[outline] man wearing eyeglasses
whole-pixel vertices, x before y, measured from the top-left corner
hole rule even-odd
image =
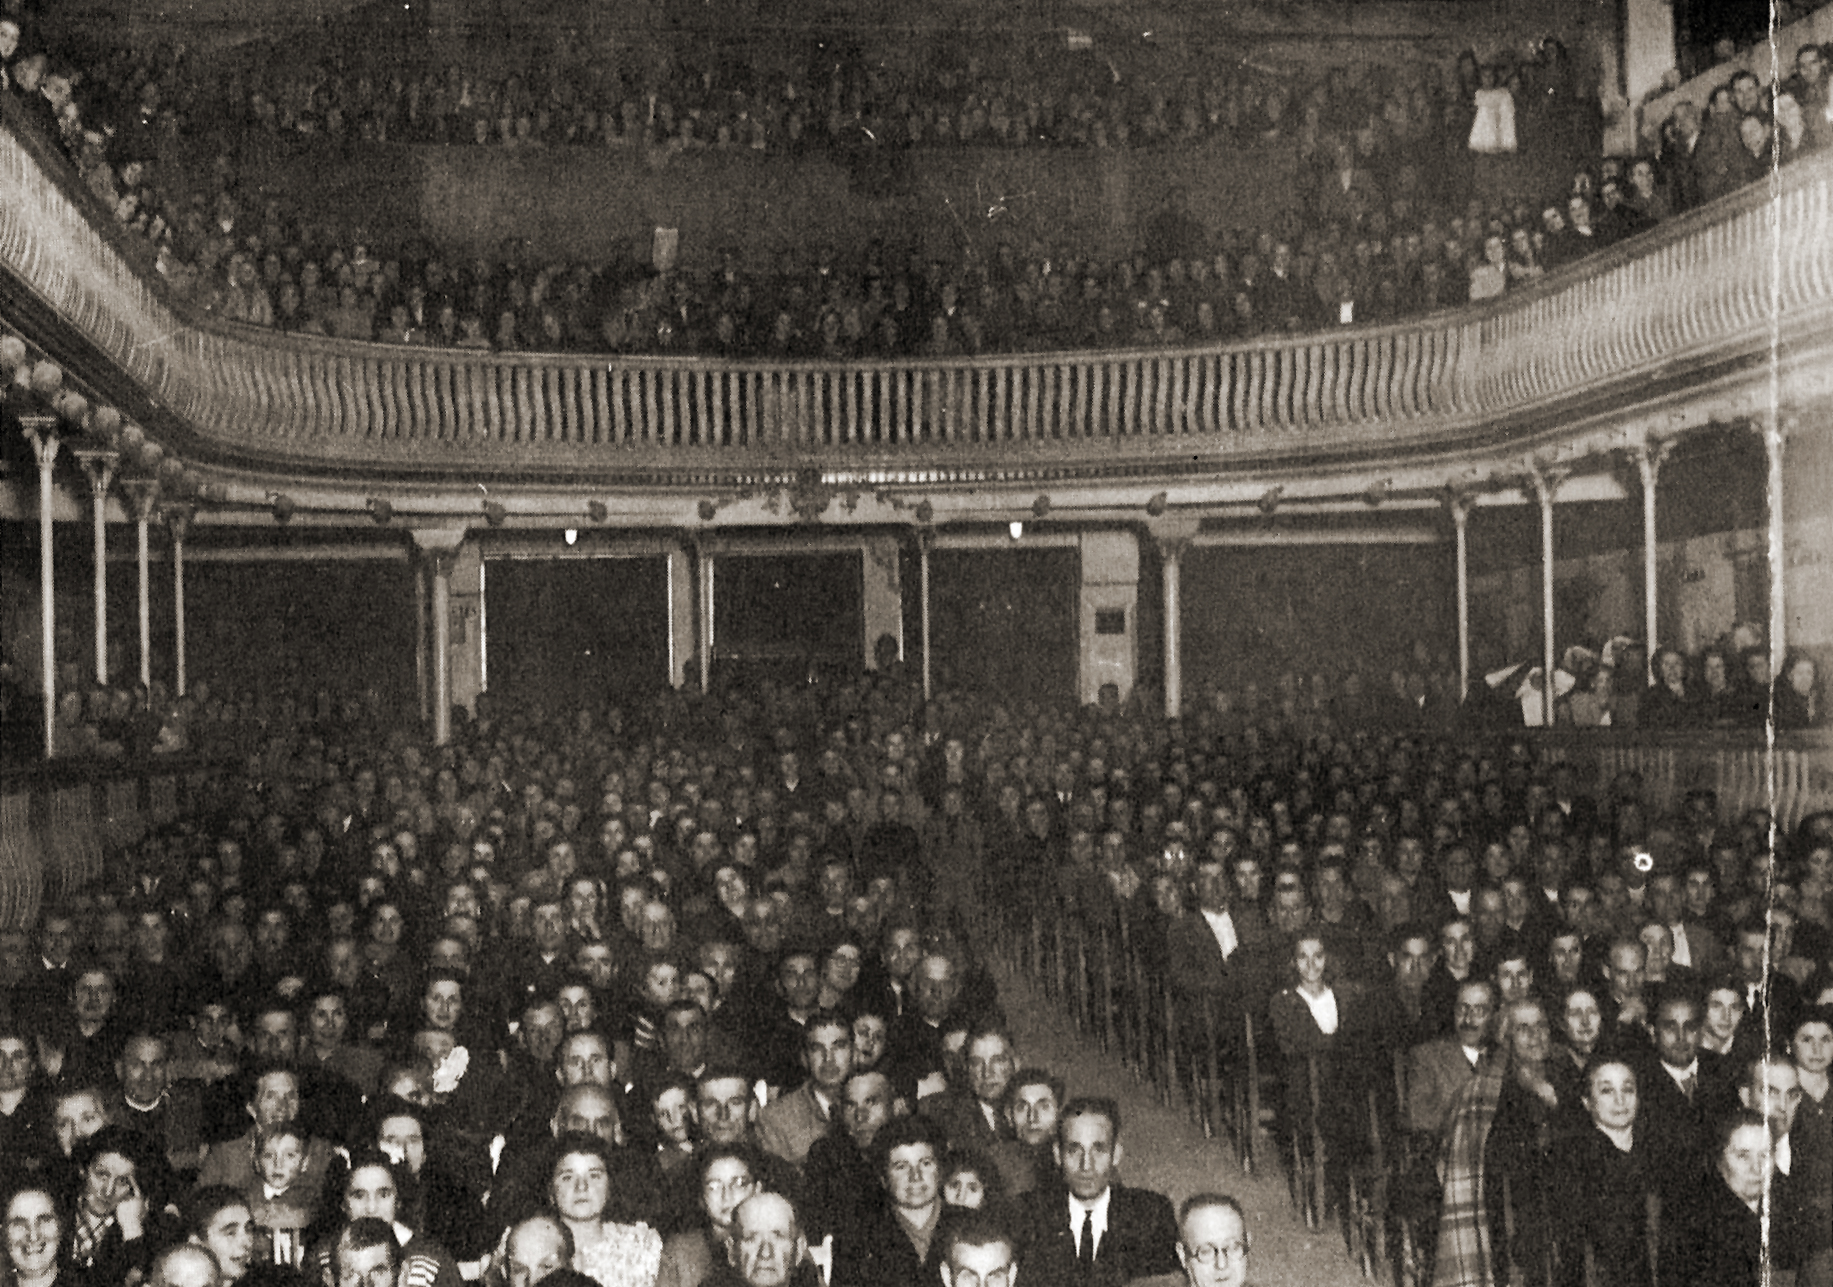
[[[1242,1287],[1247,1282],[1249,1239],[1241,1206],[1231,1197],[1215,1194],[1199,1194],[1184,1201],[1179,1210],[1177,1254],[1190,1287]]]
[[[1010,1287],[1016,1275],[1016,1246],[1013,1236],[1001,1224],[980,1212],[969,1212],[958,1222],[952,1224],[940,1268],[944,1287]]]

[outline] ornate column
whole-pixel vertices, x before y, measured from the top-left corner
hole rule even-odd
[[[150,610],[150,567],[149,524],[158,504],[158,485],[156,480],[148,478],[125,479],[122,485],[137,527],[137,593],[140,684],[151,692]]]
[[[451,581],[459,549],[466,535],[465,528],[416,529],[411,534],[416,546],[430,558],[432,578],[431,592],[432,716],[434,743],[438,745],[448,744],[451,734],[452,683],[451,649]]]
[[[41,671],[44,754],[48,760],[56,754],[56,679],[53,526],[53,469],[60,445],[57,417],[49,415],[21,415],[19,420],[23,433],[33,447],[39,472],[41,635]]]
[[[1643,499],[1646,658],[1649,672],[1639,678],[1646,684],[1653,675],[1657,649],[1658,613],[1657,481],[1661,467],[1673,449],[1674,439],[1660,441],[1650,438],[1631,451],[1641,480]]]
[[[118,460],[117,452],[103,450],[80,450],[75,453],[91,488],[93,508],[95,666],[98,685],[108,684],[107,630],[106,523],[107,495]]]
[[[1467,527],[1474,500],[1470,493],[1453,490],[1447,501],[1447,508],[1454,524],[1456,563],[1456,599],[1460,704],[1468,699],[1470,683],[1470,614]]]
[[[919,558],[920,602],[920,620],[922,655],[922,674],[923,694],[926,704],[931,698],[932,688],[930,575],[930,552],[933,539],[933,529],[919,528],[917,532],[917,541]]]
[[[184,547],[185,537],[195,512],[191,506],[174,505],[166,507],[164,514],[171,536],[174,586],[174,632],[175,696],[183,697],[187,689],[186,658],[186,616],[184,586]]]
[[[1556,679],[1554,600],[1554,500],[1557,489],[1570,471],[1531,463],[1528,476],[1540,505],[1542,522],[1543,658],[1543,726],[1551,728],[1555,723]]]

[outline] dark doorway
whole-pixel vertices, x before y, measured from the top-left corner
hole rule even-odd
[[[862,667],[863,609],[862,556],[857,550],[831,553],[758,554],[721,554],[714,565],[714,662],[720,681],[748,682],[764,678],[800,683],[814,672],[852,671]]]
[[[1079,553],[1073,548],[937,551],[931,555],[931,591],[933,678],[937,686],[1000,694],[1012,701],[1073,702],[1077,695]]]
[[[485,577],[488,689],[515,706],[539,702],[550,711],[570,703],[604,700],[652,690],[668,682],[669,614],[666,558],[647,557],[516,560],[489,560]]]
[[[187,669],[190,682],[207,681],[219,697],[265,689],[306,697],[323,688],[341,697],[375,689],[386,710],[401,715],[416,713],[413,567],[405,560],[231,563],[196,559],[186,565]],[[111,578],[111,635],[118,626],[133,645],[121,656],[126,665],[110,679],[131,684],[138,676],[137,572],[131,563]],[[170,681],[170,673],[160,674],[172,648],[171,563],[151,569],[155,675]]]

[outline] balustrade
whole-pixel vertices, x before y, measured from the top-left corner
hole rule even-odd
[[[1386,326],[1357,327],[1215,347],[1050,353],[927,361],[818,363],[487,353],[330,341],[191,316],[147,273],[143,246],[128,245],[85,192],[8,125],[0,124],[0,264],[200,433],[225,448],[387,467],[483,461],[569,465],[915,460],[995,462],[1016,447],[1073,457],[1231,456],[1457,435],[1666,372],[1684,358],[1757,352],[1825,327],[1833,308],[1833,159],[1814,159],[1494,303]]]

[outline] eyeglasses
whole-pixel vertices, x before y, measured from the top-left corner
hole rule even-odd
[[[1197,1263],[1209,1268],[1216,1268],[1226,1264],[1244,1262],[1248,1249],[1245,1243],[1237,1241],[1221,1245],[1209,1244],[1193,1248],[1186,1248],[1188,1255]]]

